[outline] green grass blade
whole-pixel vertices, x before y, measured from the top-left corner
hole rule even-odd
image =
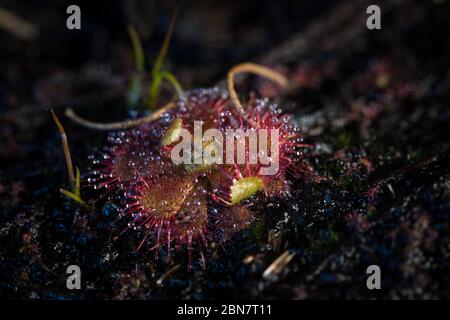
[[[80,171],[78,167],[76,167],[76,177],[74,189],[74,194],[78,196],[81,200],[80,191]]]
[[[140,75],[136,74],[132,76],[131,81],[129,85],[127,97],[128,104],[130,107],[134,107],[138,105],[141,99],[141,79]]]
[[[59,188],[60,192],[70,198],[79,203],[83,205],[86,204],[84,200],[83,200],[77,195],[65,189]]]
[[[155,78],[159,74],[164,60],[167,53],[172,35],[174,27],[177,14],[177,8],[175,8],[170,21],[167,33],[166,34],[164,39],[163,44],[155,61],[154,65],[152,69],[152,77]]]
[[[173,74],[167,71],[161,71],[154,77],[151,83],[149,91],[149,105],[152,110],[156,110],[157,102],[160,90],[162,80],[166,80],[172,85],[176,92],[179,97],[183,94],[183,90],[180,84]]]
[[[163,78],[170,82],[174,88],[179,98],[183,93],[183,90],[181,85],[176,78],[171,72],[167,71],[163,71]]]
[[[145,70],[145,63],[143,47],[137,32],[133,26],[128,26],[127,29],[129,35],[132,43],[135,61],[137,71],[142,72]]]
[[[156,110],[157,99],[159,95],[161,80],[162,82],[163,77],[161,73],[160,73],[153,77],[152,81],[150,85],[149,94],[149,105],[151,110]]]

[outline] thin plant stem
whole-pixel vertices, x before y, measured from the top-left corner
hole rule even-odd
[[[251,63],[243,63],[234,66],[230,69],[227,75],[227,81],[230,94],[232,100],[235,106],[242,115],[246,116],[245,110],[239,100],[236,92],[235,87],[234,77],[241,73],[253,73],[278,83],[281,87],[286,88],[288,85],[288,79],[284,75],[266,67],[257,64]]]
[[[100,130],[120,130],[135,127],[143,123],[146,123],[154,121],[160,118],[163,114],[176,106],[175,102],[170,102],[161,108],[157,110],[149,115],[137,119],[131,120],[127,120],[122,122],[104,123],[100,123],[87,120],[79,116],[70,108],[66,109],[65,115],[76,123],[83,126],[91,129]]]

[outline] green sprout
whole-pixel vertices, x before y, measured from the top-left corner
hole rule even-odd
[[[128,26],[128,28],[127,29],[132,43],[134,55],[136,66],[136,70],[139,72],[143,72],[145,69],[145,61],[143,47],[137,32],[133,26]]]
[[[160,87],[162,80],[166,80],[170,83],[171,83],[177,93],[178,96],[181,96],[183,94],[183,90],[180,84],[177,80],[174,75],[167,71],[159,71],[156,76],[157,77],[154,77],[150,85],[149,95],[150,93],[149,101],[149,105],[152,110],[156,110],[157,100],[159,95]]]
[[[139,102],[141,98],[141,86],[142,74],[145,69],[145,63],[144,54],[141,42],[137,33],[133,26],[128,26],[127,30],[131,40],[133,48],[134,56],[136,67],[136,73],[134,73],[131,80],[129,89],[128,94],[128,103],[132,106],[136,106]]]
[[[56,115],[52,109],[51,111],[52,117],[59,131],[61,138],[64,153],[68,175],[71,186],[71,191],[61,188],[59,189],[61,193],[72,199],[77,202],[83,205],[87,203],[81,198],[80,189],[80,171],[76,166],[76,174],[74,173],[72,161],[66,133],[64,128]]]
[[[157,56],[151,72],[151,82],[149,88],[149,97],[145,104],[152,110],[157,110],[157,102],[159,95],[162,81],[165,80],[171,84],[178,96],[182,95],[183,91],[182,87],[174,75],[167,70],[162,69],[163,64],[169,47],[177,14],[177,10],[175,9],[170,21],[168,30],[166,34],[161,48]],[[132,78],[131,81],[128,93],[128,101],[130,105],[135,106],[138,104],[142,97],[141,89],[142,85],[142,74],[145,70],[145,59],[142,44],[134,27],[130,26],[127,28],[132,44],[134,53],[134,57],[136,65],[136,72]]]

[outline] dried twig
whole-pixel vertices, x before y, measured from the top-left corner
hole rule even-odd
[[[230,70],[227,75],[227,81],[230,94],[232,100],[236,107],[241,113],[241,114],[245,115],[245,111],[243,107],[238,98],[235,88],[234,82],[234,78],[237,74],[244,73],[251,73],[259,75],[263,77],[271,80],[279,84],[283,88],[287,87],[288,83],[288,79],[283,75],[273,70],[263,66],[257,64],[251,63],[244,63],[233,66]]]
[[[22,39],[27,40],[31,40],[35,39],[38,35],[38,29],[32,24],[26,21],[20,17],[13,13],[5,9],[0,8],[0,27],[4,28],[16,36]]]
[[[182,264],[178,264],[176,265],[167,271],[158,279],[156,283],[158,286],[162,286],[163,282],[170,277],[170,275],[177,271],[181,265]]]
[[[79,116],[70,108],[66,109],[65,114],[66,116],[78,124],[92,129],[99,130],[120,130],[135,127],[143,123],[147,123],[156,120],[162,116],[166,112],[176,106],[175,102],[171,102],[154,112],[149,115],[137,119],[131,120],[127,120],[122,122],[104,123],[100,123],[94,122],[84,119]]]
[[[269,279],[272,274],[276,274],[280,273],[283,269],[292,259],[295,255],[295,253],[291,253],[287,250],[282,254],[265,270],[263,274],[263,278],[268,279]]]

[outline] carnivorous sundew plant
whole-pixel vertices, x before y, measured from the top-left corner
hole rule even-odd
[[[92,167],[87,179],[88,184],[119,201],[121,216],[129,221],[129,229],[139,231],[142,236],[139,248],[144,246],[170,258],[179,248],[187,248],[190,267],[193,249],[207,250],[212,243],[224,243],[235,233],[250,226],[259,217],[251,209],[251,205],[261,197],[271,198],[288,196],[290,191],[289,179],[313,176],[312,170],[302,163],[302,150],[309,146],[304,143],[300,128],[292,123],[290,118],[266,98],[258,99],[251,97],[242,105],[234,88],[234,77],[237,73],[250,72],[266,77],[285,87],[288,83],[285,77],[265,67],[247,63],[232,68],[228,75],[228,90],[217,88],[187,90],[178,98],[161,109],[142,118],[111,124],[99,124],[82,119],[69,109],[65,115],[82,125],[97,129],[116,130],[109,135],[107,145],[101,153],[91,157]]]

